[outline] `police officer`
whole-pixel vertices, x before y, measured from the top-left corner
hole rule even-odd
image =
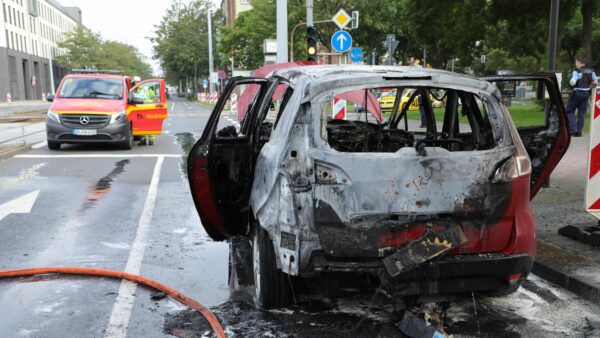
[[[576,67],[572,74],[570,81],[570,85],[574,87],[566,108],[570,131],[572,136],[577,137],[581,137],[584,124],[585,115],[588,107],[588,103],[591,92],[591,87],[597,85],[597,77],[594,71],[586,67],[587,61],[584,57],[578,56],[575,61]],[[577,121],[575,121],[575,109],[578,109],[578,116]]]

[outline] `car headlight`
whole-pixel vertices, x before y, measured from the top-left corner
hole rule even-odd
[[[121,112],[113,114],[112,115],[110,120],[110,124],[112,124],[116,123],[120,121],[126,117],[125,111],[121,111]]]
[[[47,117],[52,120],[58,123],[61,123],[60,118],[58,114],[54,112],[49,109],[47,113]]]

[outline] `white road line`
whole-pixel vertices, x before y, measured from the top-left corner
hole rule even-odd
[[[140,274],[141,265],[143,258],[148,234],[155,206],[159,181],[164,157],[159,156],[156,163],[148,192],[138,226],[136,234],[124,272],[135,274]],[[135,283],[123,280],[120,286],[117,298],[112,311],[108,326],[105,333],[105,338],[127,337],[126,336],[135,296],[134,295],[137,285]]]
[[[171,158],[179,158],[183,155],[179,154],[105,154],[99,153],[101,154],[75,154],[53,155],[28,155],[26,154],[14,156],[16,158],[39,158],[43,159],[50,158],[152,158],[156,157]]]
[[[173,99],[171,106],[171,110],[174,111],[175,107],[175,102]]]
[[[38,149],[43,147],[47,145],[47,142],[45,141],[38,143],[32,146],[33,149]]]

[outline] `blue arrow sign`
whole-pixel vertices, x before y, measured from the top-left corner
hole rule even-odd
[[[351,49],[349,54],[351,61],[356,62],[361,62],[363,58],[363,52],[361,48],[356,47]]]
[[[209,82],[208,79],[204,79],[203,82],[203,86],[206,86],[204,87],[208,86]]]
[[[332,38],[331,39],[331,44],[334,50],[339,53],[343,53],[348,51],[352,45],[352,38],[351,36],[348,32],[341,30],[333,34]]]

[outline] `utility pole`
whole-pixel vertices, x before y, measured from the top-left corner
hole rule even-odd
[[[49,43],[48,45],[48,52],[49,66],[49,70],[50,74],[49,75],[50,77],[51,93],[53,96],[55,93],[55,85],[54,81],[53,64],[52,48],[51,47]]]
[[[277,46],[277,50],[276,63],[284,63],[288,62],[288,40],[287,33],[288,35],[287,8],[287,0],[277,0],[276,19]]]
[[[313,26],[313,0],[306,0],[306,23],[307,27],[309,27]]]
[[[209,65],[209,86],[211,94],[214,90],[214,84],[212,80],[212,75],[214,72],[213,60],[212,39],[212,30],[211,15],[211,11],[210,4],[207,10],[208,22],[208,37]]]
[[[559,0],[551,0],[551,4],[549,24],[549,29],[548,52],[548,71],[556,71],[557,43],[558,26],[559,6]]]

